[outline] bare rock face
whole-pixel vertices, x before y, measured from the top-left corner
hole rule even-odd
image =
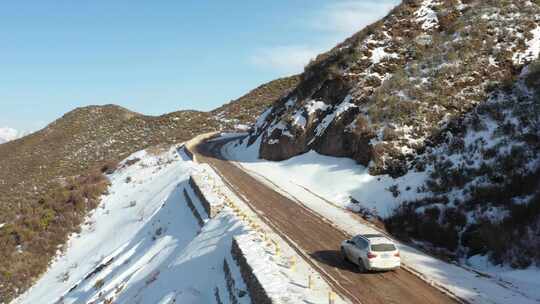
[[[486,101],[490,90],[504,85],[518,75],[526,62],[528,44],[534,40],[534,31],[539,25],[540,6],[524,0],[514,0],[508,5],[492,1],[444,1],[410,0],[398,5],[387,17],[369,26],[326,53],[320,55],[306,67],[296,88],[290,93],[276,102],[257,122],[250,135],[249,144],[261,139],[260,157],[278,161],[312,150],[325,155],[351,158],[370,169],[373,174],[404,175],[408,169],[406,163],[424,150],[427,142],[450,122],[460,117]],[[501,32],[501,28],[513,29]]]
[[[292,157],[303,153],[308,151],[304,151],[305,144],[305,140],[303,141],[299,138],[294,139],[288,136],[274,135],[277,139],[268,141],[264,141],[261,147],[260,154],[262,158],[270,160],[279,161],[288,159]]]
[[[264,133],[260,153],[263,158],[271,160],[283,160],[308,151],[310,146],[325,146],[326,144],[322,142],[318,143],[309,140],[316,140],[314,133],[321,119],[323,119],[326,112],[320,111],[309,113],[299,108],[295,107],[298,97],[292,95],[282,100],[281,110],[273,113],[274,118],[280,115],[285,115],[289,112],[294,111],[294,116],[286,118],[282,123]],[[321,86],[318,77],[309,81],[305,81],[302,86],[297,88],[296,94],[301,95],[313,96],[313,99],[329,101],[328,107],[344,99],[350,89],[350,85],[342,79],[326,79]],[[334,140],[341,140],[340,136],[336,136]],[[339,128],[335,130],[340,133]],[[334,152],[338,153],[339,148]],[[335,154],[328,153],[330,156]]]

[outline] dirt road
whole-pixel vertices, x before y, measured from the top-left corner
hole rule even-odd
[[[370,304],[389,303],[412,303],[416,304],[429,303],[458,303],[420,279],[404,270],[384,273],[359,273],[356,266],[344,261],[339,252],[341,241],[350,237],[327,221],[303,206],[269,188],[233,164],[225,160],[221,153],[222,142],[203,143],[193,148],[199,162],[209,163],[224,179],[227,184],[236,192],[247,199],[250,206],[264,221],[292,244],[302,255],[308,255],[314,268],[319,271],[338,293],[356,303]]]

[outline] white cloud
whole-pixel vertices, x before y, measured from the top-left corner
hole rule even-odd
[[[17,139],[18,138],[23,136],[24,135],[23,133],[11,128],[5,127],[1,127],[0,130],[0,144]]]
[[[323,8],[311,22],[312,26],[320,30],[326,31],[349,36],[383,17],[394,7],[401,1],[397,0],[374,0],[354,1],[347,0],[343,1],[337,1]]]
[[[270,46],[266,48],[257,50],[250,58],[250,63],[259,68],[285,74],[292,74],[302,72],[305,65],[319,54],[330,49],[341,41],[388,14],[391,9],[401,2],[401,0],[343,0],[339,1],[335,1],[310,14],[302,19],[301,26],[308,28],[315,31],[309,38],[310,43],[302,42],[297,45]]]
[[[286,74],[292,74],[302,72],[304,67],[309,61],[317,56],[322,51],[319,49],[313,48],[306,46],[296,46],[292,45],[290,46],[279,46],[266,48],[258,50],[250,59],[250,63],[261,68],[274,70]]]

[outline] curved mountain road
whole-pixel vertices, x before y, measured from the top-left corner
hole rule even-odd
[[[228,140],[202,143],[192,148],[199,162],[206,163],[212,166],[230,187],[242,197],[246,198],[246,202],[263,220],[292,245],[327,281],[339,294],[355,303],[369,304],[394,303],[404,304],[409,303],[419,304],[428,303],[457,303],[456,301],[405,270],[382,273],[359,273],[355,266],[344,261],[339,252],[341,241],[350,237],[329,222],[305,207],[293,201],[265,185],[232,163],[227,161],[221,154],[221,148]]]

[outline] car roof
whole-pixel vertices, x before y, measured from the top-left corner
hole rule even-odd
[[[361,236],[368,239],[373,238],[377,238],[384,237],[384,235],[380,234],[362,234]]]
[[[377,238],[370,238],[369,241],[371,245],[382,244],[390,244],[394,245],[394,242],[388,238],[384,237],[381,237]]]
[[[392,240],[385,236],[381,234],[363,234],[359,236],[365,239],[371,244],[394,244],[394,242]]]

